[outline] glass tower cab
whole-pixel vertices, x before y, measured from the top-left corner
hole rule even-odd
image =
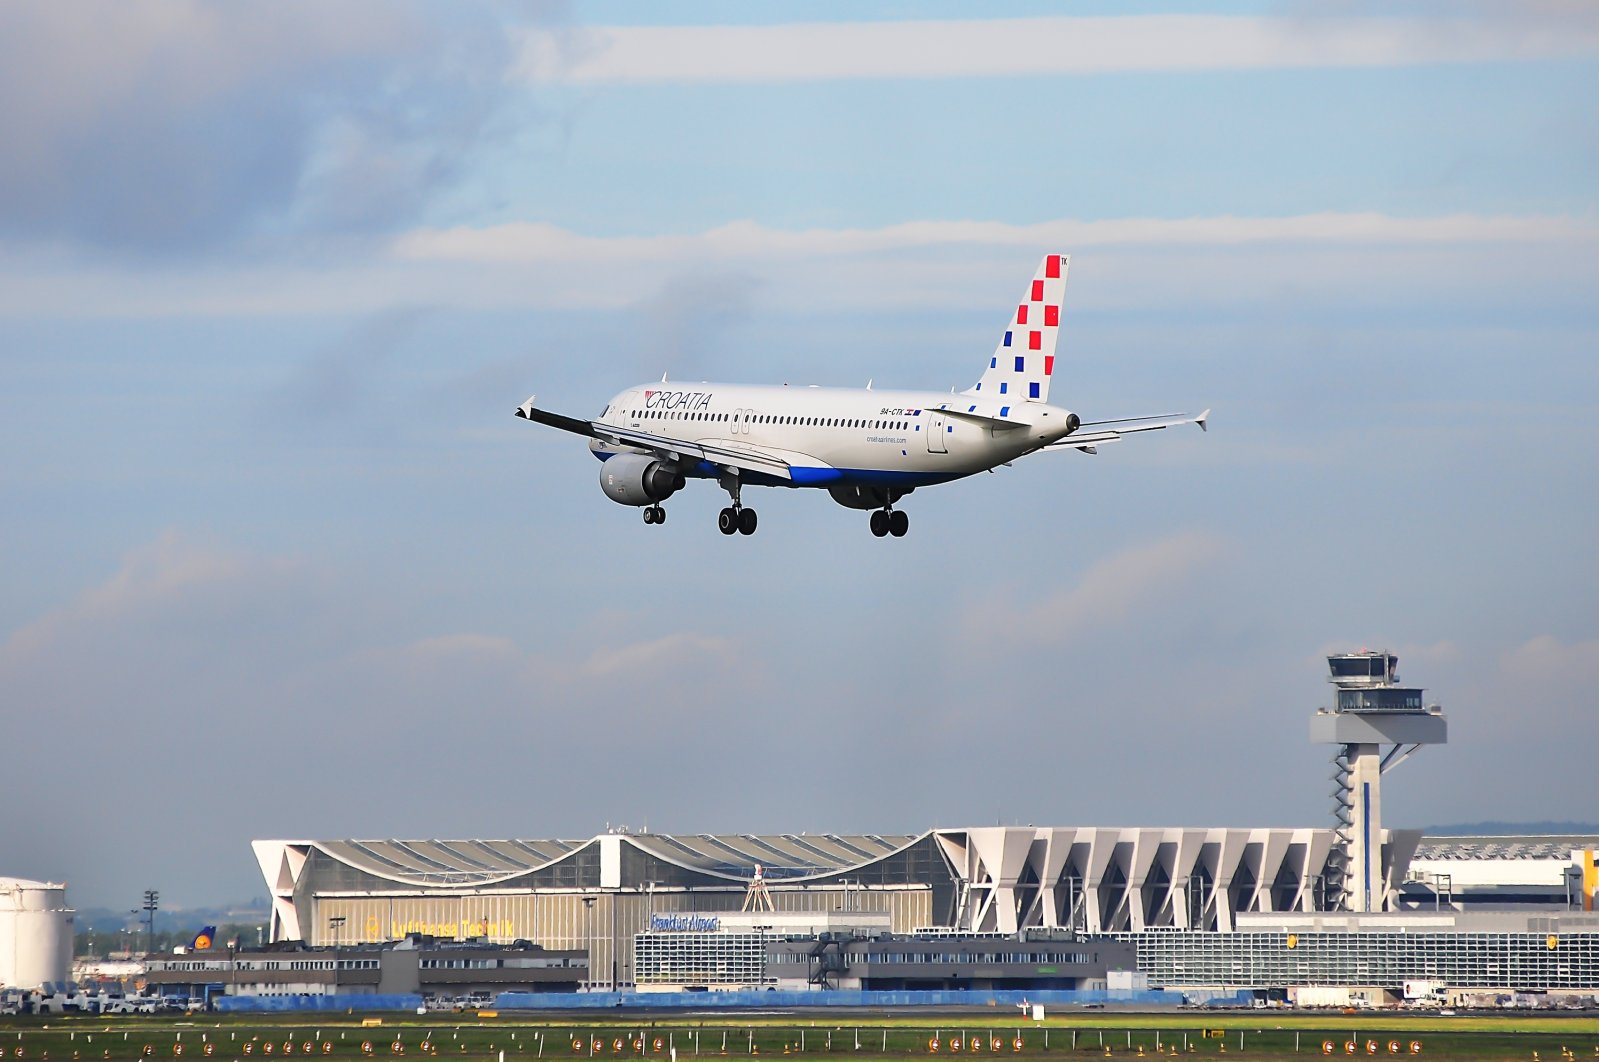
[[[1331,682],[1335,688],[1334,706],[1318,710],[1311,720],[1311,741],[1334,745],[1333,763],[1335,838],[1327,859],[1322,902],[1326,909],[1366,912],[1390,909],[1396,901],[1398,883],[1392,880],[1393,861],[1382,826],[1381,782],[1384,775],[1425,745],[1446,743],[1448,725],[1440,707],[1426,705],[1423,689],[1398,686],[1397,656],[1389,651],[1362,651],[1328,655]]]
[[[1328,657],[1331,681],[1336,687],[1334,712],[1392,712],[1421,713],[1426,711],[1423,689],[1398,686],[1398,656],[1390,652],[1363,650],[1355,653],[1333,654]]]

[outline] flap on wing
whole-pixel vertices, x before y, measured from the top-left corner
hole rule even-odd
[[[679,461],[690,459],[706,461],[726,468],[757,472],[783,479],[792,479],[789,463],[779,457],[753,448],[703,443],[671,438],[593,421],[590,425],[594,437],[651,451],[664,459]]]
[[[595,421],[582,420],[538,409],[534,395],[515,410],[518,417],[583,436],[650,451],[664,459],[676,461],[706,461],[729,469],[758,472],[781,479],[792,479],[789,463],[779,457],[751,448],[700,443],[670,438]]]

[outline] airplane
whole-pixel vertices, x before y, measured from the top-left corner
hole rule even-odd
[[[677,384],[666,381],[629,388],[614,396],[596,420],[581,420],[539,408],[534,395],[516,410],[516,416],[588,438],[591,451],[601,460],[600,485],[604,495],[619,504],[642,507],[645,524],[661,525],[667,517],[662,504],[693,479],[713,480],[730,495],[731,504],[719,511],[718,528],[725,535],[755,533],[757,512],[743,503],[742,489],[748,485],[824,489],[842,507],[871,511],[869,526],[874,537],[906,535],[909,516],[895,505],[916,489],[963,479],[1037,452],[1069,450],[1094,454],[1099,446],[1135,434],[1193,423],[1206,431],[1210,409],[1195,416],[1180,414],[1083,421],[1077,413],[1048,403],[1069,261],[1067,254],[1044,256],[977,383],[963,392],[895,391],[778,385]]]

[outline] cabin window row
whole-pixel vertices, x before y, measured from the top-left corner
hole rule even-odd
[[[911,424],[901,421],[762,415],[751,415],[747,418],[749,423],[762,424],[856,428],[867,428],[881,430],[909,430]],[[682,413],[658,410],[633,410],[631,415],[635,419],[664,419],[722,423],[732,418],[730,413]]]

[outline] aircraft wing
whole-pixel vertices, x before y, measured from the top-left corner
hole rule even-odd
[[[1208,430],[1207,424],[1211,411],[1207,409],[1197,416],[1177,415],[1125,418],[1084,422],[1078,431],[1042,449],[1049,451],[1074,449],[1093,454],[1098,445],[1118,441],[1127,435],[1196,423],[1202,430]]]
[[[793,479],[789,463],[781,457],[764,452],[760,447],[710,444],[670,438],[596,421],[589,421],[568,417],[538,408],[534,395],[516,410],[516,416],[589,438],[652,452],[661,459],[674,462],[705,461],[730,471],[758,472],[781,479]]]

